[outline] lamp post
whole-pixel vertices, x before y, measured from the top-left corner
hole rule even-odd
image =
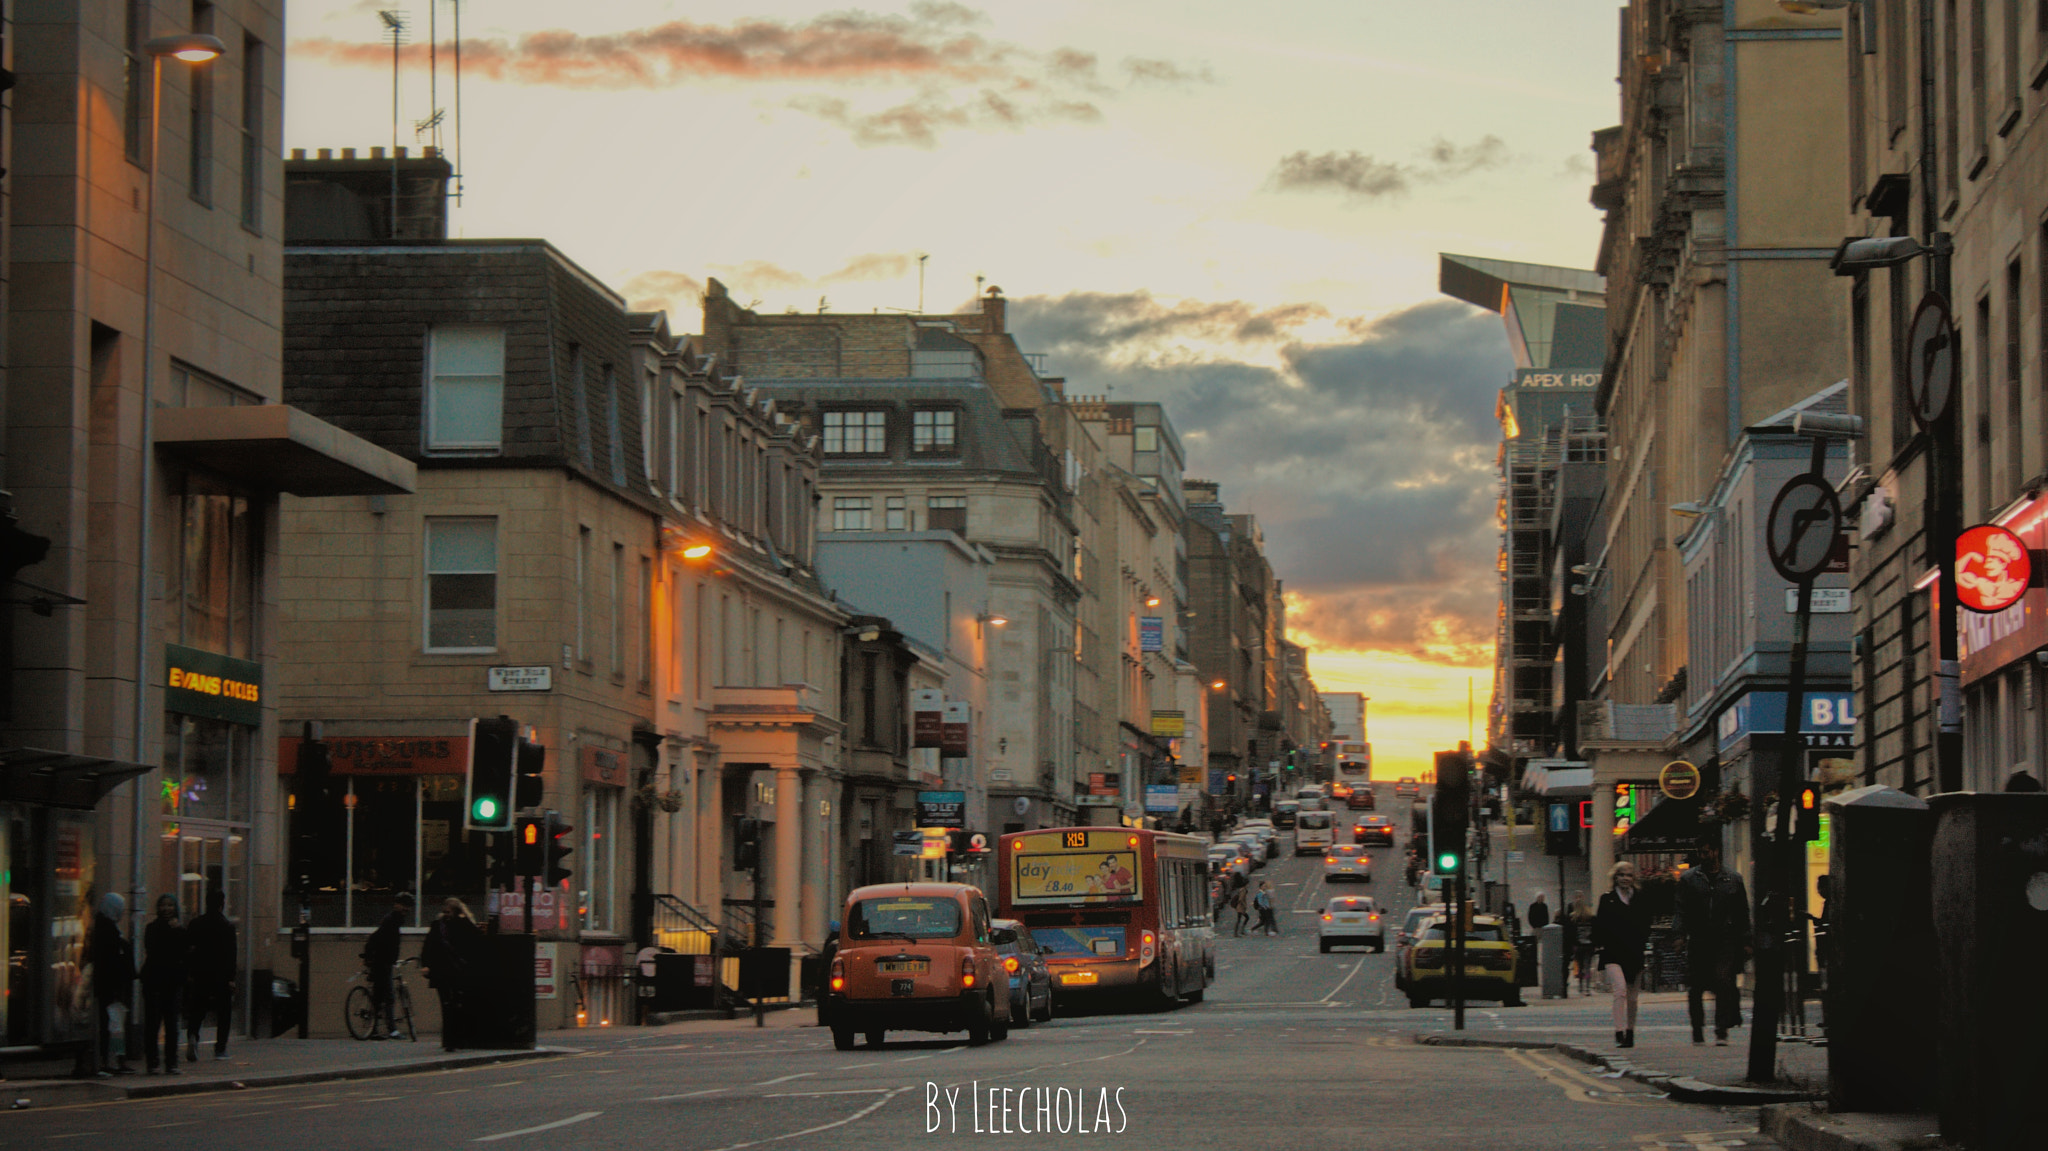
[[[150,663],[152,515],[153,461],[153,418],[155,370],[155,217],[163,61],[169,56],[198,66],[219,57],[226,51],[222,41],[211,34],[190,33],[151,38],[142,46],[151,59],[151,94],[145,210],[145,283],[143,297],[142,376],[137,450],[139,458],[136,600],[136,641],[133,755],[141,763],[151,723],[146,687]],[[137,780],[131,816],[131,911],[140,921],[146,901],[143,834],[149,793]]]

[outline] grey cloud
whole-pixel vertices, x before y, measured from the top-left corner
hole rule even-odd
[[[1235,301],[1163,303],[1144,294],[1076,294],[1054,298],[1011,298],[1009,317],[1021,347],[1047,353],[1073,393],[1162,402],[1185,444],[1189,474],[1220,482],[1229,508],[1259,516],[1277,574],[1310,599],[1303,626],[1328,642],[1403,652],[1427,659],[1454,658],[1491,639],[1497,595],[1493,400],[1512,363],[1498,317],[1451,301],[1432,301],[1352,327],[1355,339],[1310,345],[1294,335],[1304,317],[1328,314],[1315,305],[1260,309]],[[1176,341],[1199,336],[1270,355],[1274,340],[1283,341],[1280,367],[1228,356],[1195,360]]]
[[[1281,158],[1268,183],[1279,191],[1336,189],[1355,199],[1368,200],[1403,195],[1416,185],[1442,183],[1513,162],[1514,157],[1503,140],[1490,134],[1469,145],[1458,145],[1440,136],[1422,151],[1420,162],[1409,164],[1382,160],[1355,150],[1314,154],[1302,149]]]
[[[1218,83],[1214,73],[1207,64],[1192,68],[1182,66],[1170,60],[1133,57],[1122,61],[1122,68],[1133,83],[1152,83],[1174,85]]]

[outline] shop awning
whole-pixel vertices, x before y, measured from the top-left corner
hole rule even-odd
[[[113,787],[153,769],[150,765],[32,748],[0,748],[0,802],[17,802],[91,811]]]
[[[1696,799],[1682,801],[1666,800],[1658,804],[1624,834],[1621,850],[1628,852],[1669,852],[1691,850],[1702,840],[1705,830],[1699,819],[1700,802]]]
[[[154,443],[168,454],[253,488],[275,490],[304,497],[411,493],[416,489],[417,471],[415,464],[295,407],[278,403],[229,407],[164,408],[155,413]]]
[[[1558,763],[1544,764],[1531,763],[1525,770],[1521,787],[1522,793],[1538,795],[1554,800],[1590,799],[1592,786],[1592,768],[1583,765]]]

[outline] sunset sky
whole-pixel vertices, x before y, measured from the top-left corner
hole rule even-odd
[[[439,142],[459,159],[464,193],[453,226],[464,237],[543,237],[641,307],[666,307],[674,331],[696,330],[701,283],[714,275],[761,311],[917,309],[922,253],[925,311],[964,310],[980,276],[1004,289],[1016,338],[1079,394],[1164,403],[1186,446],[1189,476],[1219,481],[1230,509],[1257,515],[1319,689],[1366,692],[1379,775],[1412,774],[1466,733],[1466,691],[1475,676],[1482,740],[1494,626],[1494,395],[1511,368],[1500,320],[1436,292],[1438,252],[1590,268],[1600,219],[1589,203],[1592,131],[1616,121],[1616,4],[1317,0],[1258,5],[1197,0],[999,0],[977,4],[885,1],[858,8],[799,0],[623,0],[463,4],[462,133],[454,135],[451,0],[410,0],[397,112],[402,146],[436,142],[414,126],[443,108]],[[287,147],[368,147],[392,143],[392,59],[376,0],[288,0]],[[431,16],[443,41],[436,102],[424,53]]]

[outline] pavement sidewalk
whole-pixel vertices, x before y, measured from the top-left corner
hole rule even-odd
[[[1777,1075],[1770,1084],[1747,1081],[1749,1029],[1733,1032],[1728,1047],[1691,1044],[1683,993],[1644,993],[1635,1047],[1625,1050],[1614,1047],[1611,1030],[1589,1034],[1582,1011],[1568,1019],[1559,1010],[1556,1029],[1545,1029],[1543,1015],[1548,1008],[1583,1007],[1588,999],[1530,1000],[1527,1010],[1515,1012],[1512,1038],[1496,1032],[1424,1033],[1417,1036],[1418,1043],[1437,1045],[1554,1048],[1584,1062],[1667,1091],[1674,1098],[1690,1102],[1751,1105],[1818,1099],[1826,1093],[1826,1057],[1824,1047],[1780,1041],[1776,1047]],[[1604,1003],[1605,995],[1590,998]]]
[[[136,1074],[92,1079],[0,1079],[0,1097],[11,1110],[284,1085],[331,1080],[361,1079],[550,1057],[572,1053],[571,1048],[543,1046],[530,1050],[442,1050],[436,1035],[415,1042],[283,1037],[265,1040],[232,1039],[226,1060],[214,1060],[210,1044],[202,1047],[198,1062],[181,1061],[178,1076]]]

